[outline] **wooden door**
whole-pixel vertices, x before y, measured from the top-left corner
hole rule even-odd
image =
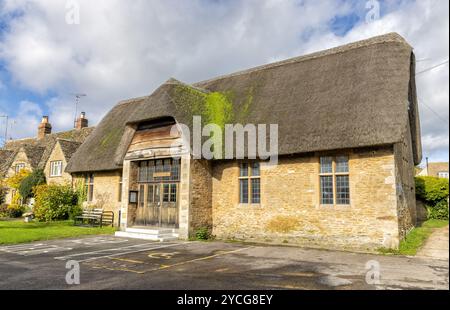
[[[169,227],[178,228],[178,209],[177,205],[178,197],[178,183],[162,183],[161,186],[161,209],[160,226],[165,227]]]
[[[136,215],[135,225],[140,226],[148,226],[163,227],[178,228],[178,183],[157,183],[153,184],[141,184],[139,187],[139,196],[138,207]]]

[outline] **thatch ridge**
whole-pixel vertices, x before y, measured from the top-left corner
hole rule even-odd
[[[193,115],[202,115],[203,111],[196,100],[205,101],[208,96],[217,95],[229,115],[226,120],[230,123],[267,124],[275,123],[279,125],[279,155],[393,144],[403,141],[409,122],[412,133],[416,162],[421,159],[420,144],[420,128],[411,125],[418,124],[418,113],[409,114],[406,102],[410,99],[414,106],[415,88],[410,86],[414,73],[414,57],[411,46],[397,34],[391,33],[340,47],[242,71],[189,85],[172,78],[164,83],[148,96],[119,102],[105,117],[90,137],[77,151],[70,162],[67,171],[76,172],[115,170],[120,168],[137,123],[169,116],[178,122],[190,126]]]
[[[324,50],[305,55],[295,57],[275,62],[246,69],[228,74],[223,75],[194,83],[193,86],[203,85],[203,84],[240,75],[248,74],[253,72],[276,68],[277,67],[295,63],[307,61],[336,54],[347,52],[351,50],[370,46],[376,44],[380,44],[392,42],[405,44],[406,47],[411,48],[411,47],[404,38],[395,32],[377,36],[367,39],[354,42]]]

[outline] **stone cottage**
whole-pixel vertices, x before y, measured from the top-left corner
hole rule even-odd
[[[0,152],[0,177],[7,178],[17,173],[23,169],[31,171],[38,169],[43,169],[46,177],[47,183],[66,184],[72,184],[72,175],[64,171],[71,157],[93,130],[93,127],[88,127],[88,121],[83,112],[77,119],[75,128],[71,130],[62,132],[52,133],[52,127],[47,116],[43,116],[42,120],[38,127],[37,137],[13,140],[8,141]],[[14,193],[10,190],[6,197],[6,203],[10,205]]]
[[[398,34],[391,33],[327,50],[238,72],[189,85],[171,78],[148,96],[119,102],[104,118],[71,158],[66,170],[87,183],[91,200],[120,214],[121,236],[155,239],[179,238],[186,239],[205,227],[217,238],[286,243],[331,248],[374,249],[381,247],[395,248],[416,222],[414,166],[422,161],[421,142],[415,83],[415,60],[412,47]],[[278,164],[268,170],[267,161],[256,159],[195,159],[181,133],[181,123],[193,130],[193,118],[201,115],[203,124],[214,123],[219,127],[229,124],[278,124]]]

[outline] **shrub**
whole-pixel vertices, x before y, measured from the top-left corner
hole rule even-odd
[[[30,175],[30,171],[29,171],[25,169],[22,170],[16,174],[15,174],[7,179],[6,178],[6,183],[8,187],[18,190],[23,179],[24,179]]]
[[[428,214],[427,219],[432,219],[445,220],[449,218],[449,211],[448,204],[447,200],[444,199],[440,201],[435,205],[433,206],[427,206],[427,210]]]
[[[424,177],[415,177],[416,189],[416,198],[424,202],[426,206],[428,214],[428,219],[448,219],[449,215],[448,205],[449,185],[449,181],[444,178],[431,177],[428,176]]]
[[[5,183],[3,179],[0,178],[0,205],[4,203],[6,198],[7,192],[7,188]]]
[[[78,216],[82,214],[82,208],[79,204],[75,205],[69,206],[68,212],[69,218],[70,220],[74,220],[76,216]]]
[[[8,206],[5,204],[0,204],[0,218],[8,217],[7,211],[8,213],[7,208]]]
[[[211,235],[208,228],[206,227],[200,227],[196,232],[196,239],[199,240],[207,240],[211,238]]]
[[[0,207],[0,218],[16,218],[21,216],[23,212],[24,211],[22,206],[18,205],[11,205],[1,204]]]
[[[36,186],[41,185],[46,183],[46,179],[43,170],[39,169],[37,169],[21,180],[18,190],[22,198],[26,199],[33,196],[33,188]]]
[[[20,185],[23,179],[24,179],[30,175],[30,171],[23,169],[18,173],[6,179],[5,183],[9,188],[13,189],[15,194],[13,195],[11,204],[14,205],[21,206],[23,202],[24,199],[22,197],[19,192]],[[15,209],[20,209],[17,207],[15,207]]]
[[[446,199],[449,195],[449,183],[448,179],[443,178],[431,177],[428,176],[424,177],[415,177],[416,189],[416,197],[425,202],[435,204],[444,199]]]
[[[73,207],[77,205],[77,193],[68,185],[39,185],[34,188],[35,203],[34,210],[35,216],[37,220],[42,221],[64,220],[69,218],[69,216],[74,211]]]

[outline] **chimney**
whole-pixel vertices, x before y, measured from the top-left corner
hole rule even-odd
[[[75,128],[79,130],[83,128],[89,127],[88,126],[88,118],[87,120],[85,112],[81,112],[80,116],[77,119],[75,123]]]
[[[51,123],[50,125],[48,116],[43,116],[42,120],[38,127],[38,139],[43,139],[46,135],[51,134],[52,128]]]

